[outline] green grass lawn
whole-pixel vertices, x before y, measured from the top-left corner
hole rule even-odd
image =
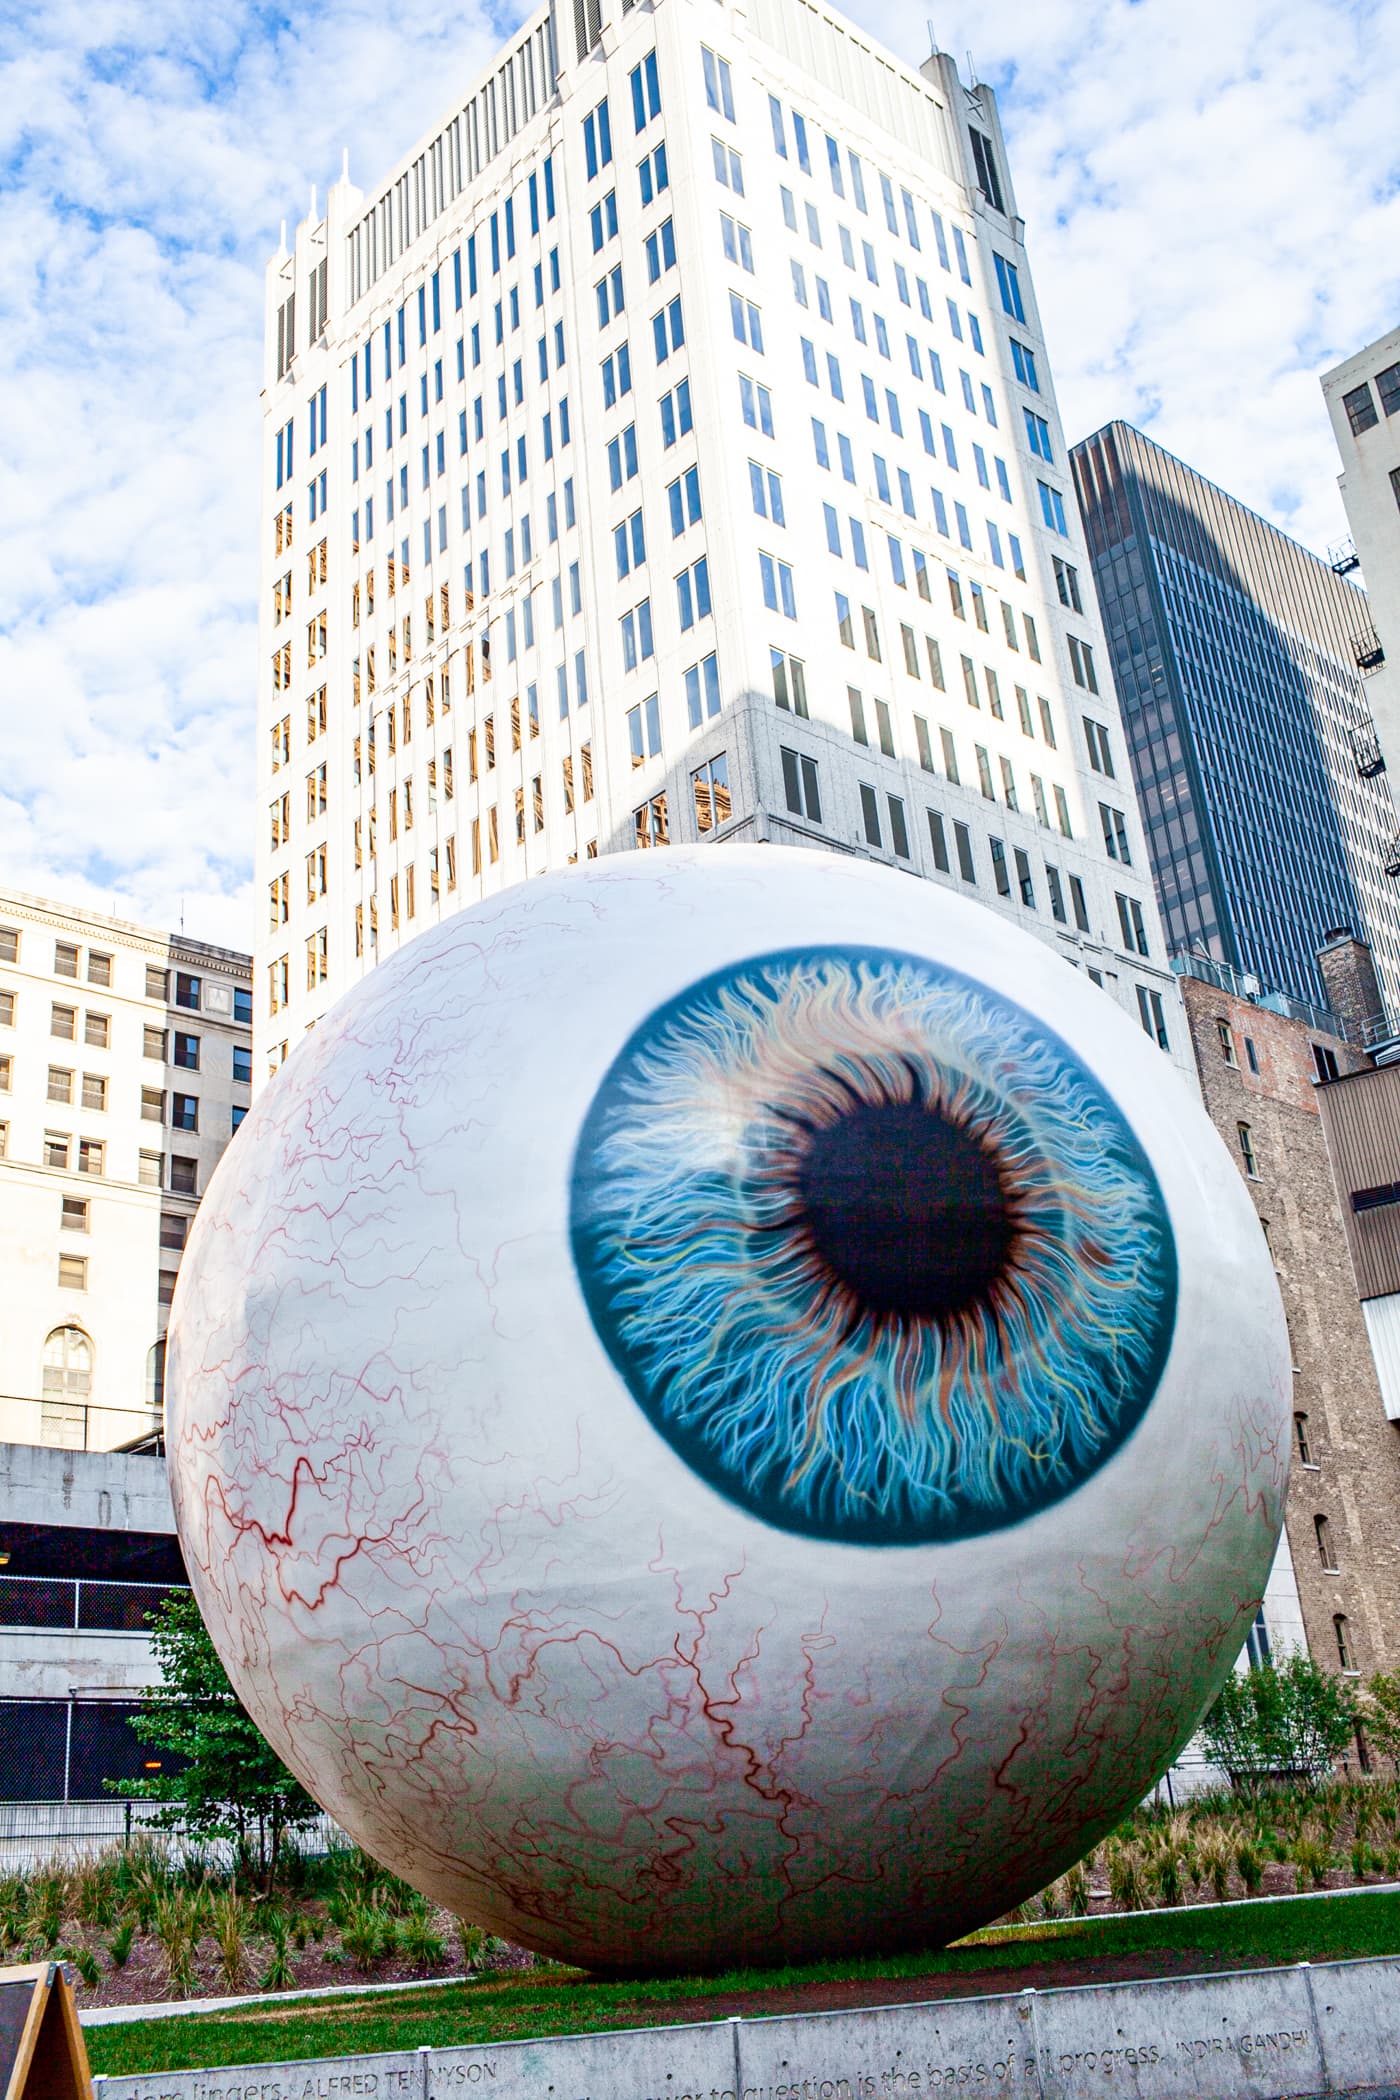
[[[1266,1965],[1400,1952],[1400,1893],[1362,1890],[1351,1894],[1269,1903],[1232,1903],[1215,1908],[1047,1922],[1015,1930],[989,1930],[948,1949],[922,1954],[695,1977],[620,1982],[592,1980],[581,1971],[554,1968],[446,1987],[327,2002],[310,2001],[90,2029],[87,2042],[93,2071],[117,2074],[501,2041],[725,2015],[740,1996],[847,1979],[869,1984],[868,2003],[881,2003],[881,1979],[1001,1972],[985,1987],[1015,1989],[1017,1970],[1048,1961],[1094,1962],[1135,1955],[1198,1953],[1207,1964]]]

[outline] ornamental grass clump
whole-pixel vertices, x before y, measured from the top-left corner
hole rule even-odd
[[[385,1949],[386,1926],[392,1931],[392,1923],[376,1905],[360,1902],[350,1906],[342,1931],[342,1941],[345,1952],[360,1970],[367,1972],[381,1956]]]
[[[1150,1878],[1162,1906],[1174,1906],[1182,1901],[1182,1864],[1180,1855],[1171,1845],[1162,1845],[1154,1854],[1147,1865]]]
[[[249,1926],[248,1907],[234,1886],[215,1898],[212,1913],[213,1932],[218,1947],[221,1979],[226,1989],[232,1993],[242,1989],[247,1967],[247,1937]]]
[[[1335,1861],[1328,1841],[1318,1828],[1301,1833],[1293,1842],[1292,1857],[1297,1870],[1299,1887],[1321,1888],[1325,1885],[1327,1873],[1334,1867]]]
[[[1235,1867],[1248,1897],[1257,1895],[1262,1884],[1263,1872],[1263,1861],[1255,1842],[1244,1838],[1237,1845],[1235,1851]]]
[[[1062,1877],[1065,1906],[1068,1915],[1082,1917],[1088,1915],[1090,1910],[1089,1880],[1085,1861],[1080,1861]]]
[[[101,1980],[101,1967],[95,1952],[84,1944],[62,1948],[58,1957],[70,1964],[86,1987],[95,1988]]]
[[[162,1950],[169,1994],[173,1997],[187,1997],[192,1989],[196,1933],[194,1915],[190,1904],[181,1891],[177,1890],[156,1899],[153,1913],[153,1930]]]
[[[1198,1840],[1196,1851],[1198,1886],[1209,1886],[1215,1900],[1222,1903],[1228,1900],[1230,1871],[1235,1859],[1234,1836],[1227,1825],[1220,1825],[1204,1832]]]
[[[82,1923],[108,1929],[115,1921],[119,1906],[118,1877],[119,1847],[108,1847],[74,1869],[71,1897],[73,1913]]]
[[[400,1928],[400,1940],[403,1954],[416,1968],[432,1968],[440,1965],[446,1958],[445,1941],[434,1925],[431,1910],[421,1898],[408,1912]]]
[[[61,1889],[51,1881],[35,1884],[31,1894],[31,1906],[24,1920],[24,1935],[29,1945],[44,1954],[56,1947],[63,1934],[63,1916],[61,1904]]]
[[[1119,1909],[1130,1911],[1146,1908],[1142,1850],[1137,1844],[1115,1842],[1108,1848],[1108,1879],[1111,1899]]]
[[[279,1991],[290,1987],[295,1979],[289,1947],[289,1928],[287,1919],[281,1911],[275,1910],[265,1914],[263,1925],[269,1944],[268,1964],[259,1986],[266,1991]]]

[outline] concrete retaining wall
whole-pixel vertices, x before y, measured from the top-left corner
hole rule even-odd
[[[72,1451],[23,1442],[0,1441],[0,1515],[13,1522],[164,1534],[174,1533],[174,1518],[164,1461],[158,1457],[115,1451]],[[135,1434],[135,1424],[128,1422],[123,1433]]]
[[[483,2046],[97,2079],[98,2100],[473,2100],[478,2093],[500,2100],[917,2100],[952,2092],[1019,2095],[1028,2100],[1077,2100],[1113,2092],[1150,2100],[1296,2100],[1400,2085],[1400,1960],[1383,1959],[923,2003],[856,2011],[712,2022]]]

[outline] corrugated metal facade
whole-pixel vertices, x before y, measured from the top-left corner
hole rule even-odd
[[[1400,1420],[1400,1294],[1364,1301],[1362,1306],[1386,1415],[1392,1421]]]
[[[1340,1207],[1359,1293],[1363,1301],[1400,1294],[1400,1066],[1391,1065],[1360,1073],[1318,1089],[1318,1103],[1340,1198]],[[1395,1188],[1396,1198],[1356,1210],[1352,1200],[1359,1192],[1378,1192]]]

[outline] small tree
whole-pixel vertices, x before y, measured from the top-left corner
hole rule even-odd
[[[1358,1718],[1356,1697],[1349,1684],[1304,1654],[1293,1654],[1280,1661],[1230,1675],[1203,1723],[1202,1734],[1210,1760],[1226,1770],[1234,1785],[1248,1790],[1274,1779],[1319,1779],[1350,1741]]]
[[[181,1759],[179,1767],[144,1778],[107,1783],[120,1795],[165,1803],[154,1820],[167,1828],[183,1826],[201,1837],[231,1840],[244,1856],[253,1856],[270,1890],[285,1833],[308,1824],[320,1814],[319,1807],[272,1751],[236,1695],[190,1591],[172,1591],[148,1621],[162,1681],[143,1694],[141,1708],[129,1721],[140,1743]]]
[[[1368,1680],[1362,1693],[1360,1719],[1373,1746],[1400,1766],[1400,1672],[1375,1674]]]

